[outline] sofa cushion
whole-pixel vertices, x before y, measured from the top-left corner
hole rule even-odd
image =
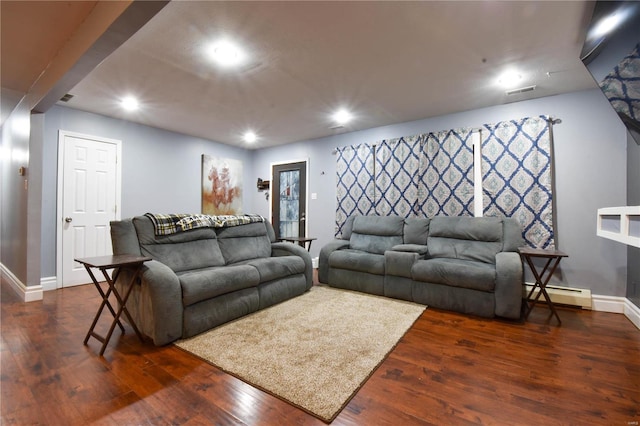
[[[357,216],[354,220],[353,227],[350,239],[350,248],[357,250],[383,255],[386,250],[390,250],[393,246],[398,245],[403,243],[403,239],[404,219],[397,216]]]
[[[384,255],[377,254],[351,249],[344,249],[333,252],[329,257],[329,266],[334,269],[339,269],[370,273],[376,275],[384,275],[384,268],[385,262]]]
[[[503,246],[502,251],[516,252],[519,247],[526,245],[523,238],[522,228],[520,224],[516,219],[512,218],[503,218]]]
[[[176,272],[224,265],[225,261],[220,250],[215,231],[210,228],[197,229],[173,234],[156,236],[152,221],[147,216],[137,216],[133,220],[140,246],[140,253],[164,264]]]
[[[271,256],[271,241],[264,223],[261,222],[223,228],[217,228],[216,231],[221,252],[227,264],[232,264],[246,260],[267,257]]]
[[[278,257],[273,257],[254,259],[244,262],[244,264],[254,266],[257,270],[260,277],[260,283],[263,283],[290,276],[305,273],[305,262],[300,256],[280,256]]]
[[[182,289],[182,293],[183,305],[186,306],[224,294],[229,293],[246,288],[255,287],[260,283],[260,277],[258,272],[255,267],[247,265],[236,265],[234,266],[225,266],[180,273],[178,276]]]
[[[433,217],[429,226],[428,248],[430,257],[472,260],[495,264],[495,255],[503,249],[502,236],[503,230],[501,218],[493,217]]]
[[[414,281],[448,285],[454,287],[460,287],[490,292],[494,291],[496,272],[494,266],[487,263],[467,260],[440,258],[442,259],[434,259],[420,260],[414,263],[411,271],[411,275]]]
[[[404,244],[410,244],[423,245],[427,244],[427,240],[429,232],[429,228],[430,218],[408,218],[405,219],[403,235],[404,239]]]
[[[343,225],[342,230],[342,232],[339,238],[345,240],[349,240],[351,236],[353,227],[353,220],[358,216],[353,215],[348,217]]]

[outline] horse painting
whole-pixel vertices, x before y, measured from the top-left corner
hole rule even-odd
[[[230,215],[242,213],[242,163],[238,160],[224,159],[203,155],[202,162],[202,213],[213,215]]]

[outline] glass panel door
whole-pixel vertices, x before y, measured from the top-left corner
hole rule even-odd
[[[282,171],[279,176],[280,184],[280,194],[279,237],[299,237],[299,230],[300,224],[299,217],[300,195],[300,170]]]
[[[273,194],[272,203],[273,215],[272,222],[278,238],[289,237],[305,237],[306,203],[306,162],[300,162],[273,166],[272,174],[273,178]]]

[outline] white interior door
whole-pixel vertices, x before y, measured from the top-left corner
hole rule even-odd
[[[62,276],[60,280],[62,287],[91,283],[90,277],[83,266],[73,260],[76,258],[109,255],[112,251],[109,221],[118,219],[117,206],[119,199],[119,171],[117,160],[121,142],[65,132],[60,132],[60,144],[62,163],[62,174],[60,206],[58,216],[62,246],[60,251]]]

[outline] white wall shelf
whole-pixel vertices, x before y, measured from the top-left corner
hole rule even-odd
[[[611,207],[598,209],[597,226],[597,235],[606,238],[636,247],[640,247],[640,206],[622,206],[620,207]]]

